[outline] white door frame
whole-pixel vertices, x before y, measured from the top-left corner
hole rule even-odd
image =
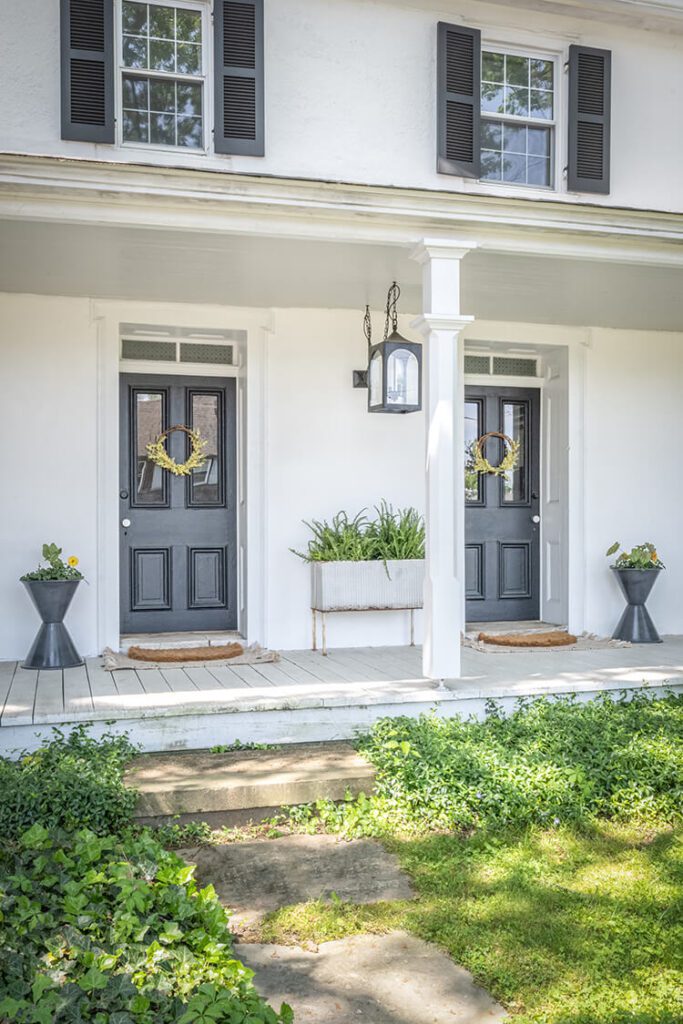
[[[267,643],[265,607],[266,554],[265,533],[266,460],[265,455],[265,378],[271,319],[268,311],[200,305],[93,300],[91,304],[91,319],[97,335],[97,567],[95,577],[97,612],[97,647],[99,653],[106,647],[118,648],[120,637],[119,538],[119,393],[121,324],[133,322],[154,327],[159,325],[220,330],[242,330],[246,332],[245,363],[237,374],[233,371],[225,375],[238,377],[237,400],[238,439],[237,477],[238,513],[238,610],[240,630],[249,642]],[[155,368],[159,374],[167,371],[160,362]],[[125,371],[136,372],[133,364]]]
[[[466,330],[464,342],[468,352],[522,355],[542,359],[543,375],[536,380],[495,376],[468,376],[466,383],[494,386],[538,386],[541,394],[540,441],[541,530],[540,547],[540,615],[543,620],[567,625],[571,632],[580,633],[584,630],[586,565],[585,560],[584,427],[585,355],[592,342],[590,329],[549,325],[507,324],[476,321]],[[551,567],[549,514],[552,504],[556,506],[561,525],[552,527],[561,535],[560,564]],[[562,488],[558,494],[551,494],[549,490],[552,478],[550,459],[560,457],[564,462]],[[560,415],[550,416],[550,397],[558,379],[564,406]],[[551,570],[562,575],[559,597],[552,589],[554,582]]]

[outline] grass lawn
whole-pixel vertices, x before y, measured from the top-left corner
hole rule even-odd
[[[446,835],[383,839],[415,881],[417,901],[364,906],[318,902],[287,908],[270,915],[261,929],[264,942],[325,941],[350,934],[403,928],[442,947],[511,1011],[516,1024],[679,1024],[683,1019],[683,831],[662,827],[603,824],[583,833],[578,828],[531,829],[520,835],[476,833],[468,838]]]
[[[377,795],[338,807],[324,803],[293,813],[299,827],[332,829],[351,835],[376,835],[394,852],[415,883],[416,901],[365,906],[319,902],[279,910],[264,921],[261,936],[266,942],[323,941],[355,933],[403,928],[442,947],[510,1010],[514,1024],[675,1024],[683,1023],[683,697],[655,701],[573,703],[538,701],[506,720],[494,714],[483,723],[426,719],[382,721],[359,745],[377,767]]]

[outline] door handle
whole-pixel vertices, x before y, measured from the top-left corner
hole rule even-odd
[[[539,524],[541,520],[541,519],[540,515],[536,514],[535,514],[531,516],[531,520],[533,524]]]
[[[130,527],[131,525],[131,520],[127,518],[123,518],[121,522],[121,526],[126,529]]]

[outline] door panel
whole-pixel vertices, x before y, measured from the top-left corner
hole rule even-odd
[[[535,389],[480,387],[465,389],[465,450],[466,614],[469,621],[511,621],[539,618],[539,524],[532,521],[539,508],[539,391]],[[473,468],[473,448],[478,438],[491,431],[504,433],[520,443],[517,466],[501,476],[477,473]],[[504,443],[496,437],[486,442],[485,456],[495,467],[504,457]]]
[[[235,380],[229,379],[127,375],[121,377],[121,464],[120,468],[121,576],[121,628],[124,633],[237,629]],[[176,424],[196,428],[205,442],[206,462],[189,476],[177,476],[155,465],[147,456],[146,446],[163,431]],[[189,440],[183,431],[170,433],[165,447],[177,462],[184,462],[189,453]]]

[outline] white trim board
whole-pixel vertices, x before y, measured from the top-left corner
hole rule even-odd
[[[281,744],[351,739],[367,731],[376,720],[389,717],[413,717],[433,713],[443,718],[455,717],[485,719],[490,698],[466,692],[448,693],[423,700],[366,704],[362,703],[274,710],[136,717],[92,721],[88,733],[97,740],[105,734],[125,732],[131,741],[146,752],[206,749],[218,743],[232,743],[238,740]],[[625,686],[621,682],[578,685],[567,684],[540,692],[533,684],[508,694],[503,693],[491,695],[506,714],[513,713],[521,697],[574,694],[579,702],[585,702],[607,692],[618,698],[625,693],[630,695],[644,691],[652,698],[683,692],[683,681],[677,677],[663,685]],[[0,756],[12,757],[23,751],[35,751],[46,740],[52,737],[52,724],[34,725],[28,724],[0,727]],[[71,723],[61,723],[59,727],[68,734]]]

